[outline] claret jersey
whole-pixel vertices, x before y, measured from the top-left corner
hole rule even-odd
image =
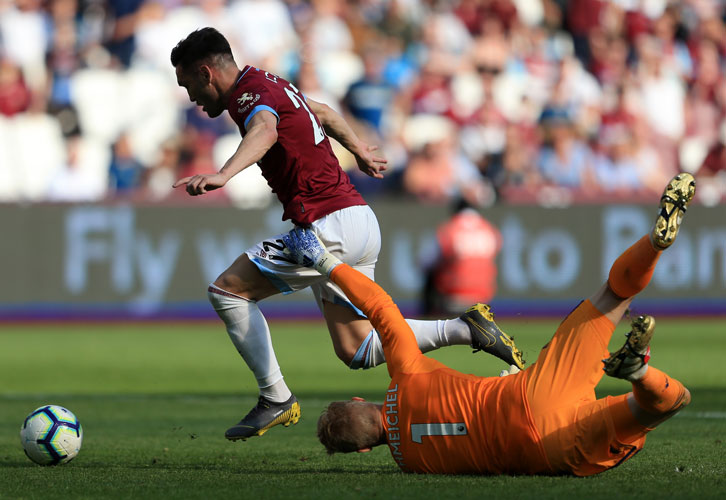
[[[346,173],[342,170],[319,120],[307,105],[305,96],[291,83],[273,74],[248,65],[243,70],[236,84],[228,105],[228,112],[238,126],[243,137],[249,122],[255,114],[263,110],[273,113],[277,118],[278,140],[258,163],[266,180],[283,205],[283,220],[290,219],[298,225],[306,225],[330,213],[347,207],[367,204],[354,187]]]

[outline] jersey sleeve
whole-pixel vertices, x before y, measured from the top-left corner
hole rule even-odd
[[[353,304],[364,312],[378,332],[382,343],[390,377],[399,372],[409,373],[423,371],[429,371],[443,366],[437,361],[426,357],[421,353],[414,334],[410,327],[391,298],[381,287],[364,275],[346,264],[337,265],[331,274],[330,279],[342,289]]]
[[[237,97],[236,109],[231,113],[234,121],[239,124],[245,131],[250,120],[259,112],[265,110],[273,113],[276,117],[279,124],[280,118],[277,110],[278,104],[276,99],[272,92],[267,88],[263,86],[258,86],[253,90],[249,90],[239,93],[239,97]]]

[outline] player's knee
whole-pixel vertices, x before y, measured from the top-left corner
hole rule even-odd
[[[212,285],[224,291],[239,297],[249,300],[260,300],[271,294],[268,293],[262,293],[257,290],[249,283],[243,280],[238,276],[230,272],[225,272],[218,277],[213,283]]]
[[[346,346],[337,345],[333,347],[337,356],[346,366],[350,366],[354,358],[357,351],[358,350],[354,348],[350,348]]]
[[[236,282],[240,280],[234,278],[235,277],[228,273],[223,273],[217,277],[217,279],[211,284],[214,286],[223,290],[233,293],[235,292],[237,287]]]

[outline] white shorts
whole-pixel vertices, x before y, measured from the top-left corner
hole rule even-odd
[[[312,227],[329,252],[344,262],[373,280],[374,271],[381,245],[381,236],[378,221],[372,209],[366,205],[349,207],[336,211],[313,222]],[[319,308],[322,312],[322,300],[350,307],[362,317],[366,316],[351,303],[339,287],[313,269],[301,266],[284,254],[283,234],[279,234],[254,245],[245,252],[248,257],[281,293],[289,294],[307,287],[311,287]]]

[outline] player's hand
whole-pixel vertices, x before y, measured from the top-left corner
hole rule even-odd
[[[509,369],[502,370],[498,376],[502,377],[518,373],[521,371],[516,365],[510,365]]]
[[[185,185],[189,195],[194,196],[205,194],[209,191],[215,190],[224,186],[228,180],[227,177],[220,173],[213,174],[201,174],[183,178],[176,181],[172,186],[175,188]]]
[[[297,263],[303,266],[314,268],[323,275],[329,275],[333,268],[342,262],[339,259],[328,252],[323,244],[313,230],[297,227],[281,238],[286,247],[285,252],[289,254]]]
[[[387,169],[387,159],[375,153],[379,149],[378,146],[372,145],[366,145],[363,149],[363,153],[355,155],[356,161],[360,170],[369,176],[380,179],[384,178],[382,172]]]

